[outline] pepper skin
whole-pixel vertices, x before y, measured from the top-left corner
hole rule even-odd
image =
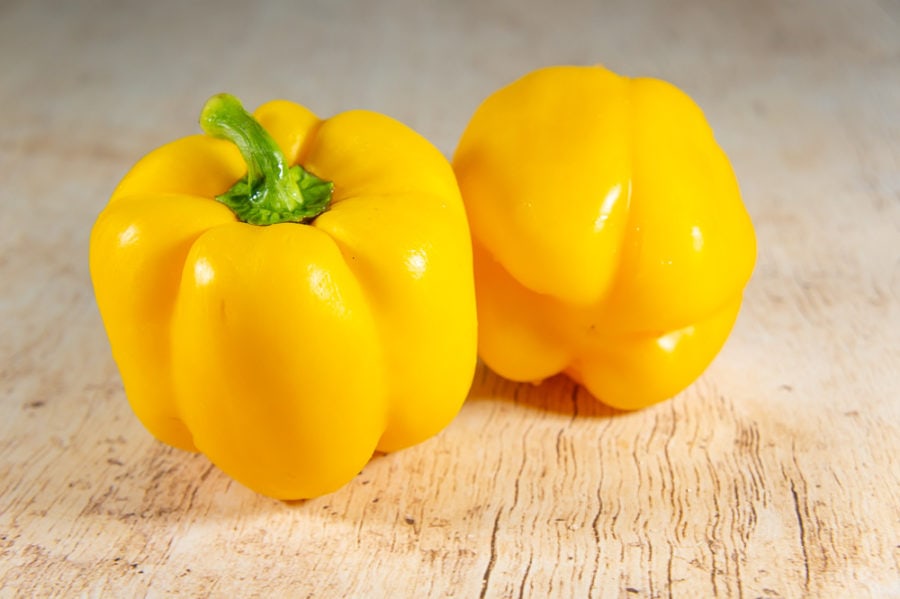
[[[476,318],[470,235],[458,188],[448,161],[420,135],[384,115],[352,110],[322,121],[301,105],[274,100],[254,112],[284,164],[267,155],[252,156],[228,140],[200,134],[177,140],[148,154],[123,178],[91,231],[90,266],[98,305],[130,404],[141,421],[157,439],[186,450],[199,450],[230,476],[259,493],[282,499],[308,498],[334,491],[357,475],[376,451],[391,452],[417,443],[438,433],[458,413],[471,383],[476,362]],[[244,223],[216,197],[237,188],[250,163],[250,190],[283,183],[283,166],[299,164],[334,187],[323,213],[286,223],[266,212],[267,226]],[[210,101],[223,101],[252,121],[235,98],[223,96]]]
[[[620,409],[637,409],[675,395],[694,381],[717,355],[733,327],[756,256],[755,235],[727,157],[716,142],[702,112],[690,98],[671,84],[648,78],[628,79],[601,67],[558,67],[537,70],[489,96],[475,113],[461,138],[453,162],[472,230],[479,318],[479,353],[490,369],[515,381],[538,381],[563,371],[604,402]]]

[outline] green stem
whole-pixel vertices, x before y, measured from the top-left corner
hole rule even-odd
[[[238,99],[228,94],[218,94],[209,99],[201,112],[200,125],[205,132],[214,137],[229,140],[237,146],[247,165],[247,175],[216,199],[231,208],[240,221],[256,225],[268,225],[285,222],[308,222],[326,210],[331,199],[334,184],[317,177],[298,165],[288,167],[284,156],[277,144],[263,127],[242,106]]]

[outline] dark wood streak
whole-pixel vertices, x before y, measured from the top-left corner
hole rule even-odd
[[[531,569],[533,560],[533,556],[529,555],[528,563],[523,574],[520,582],[519,587],[518,599],[524,599],[525,595],[525,588]]]
[[[479,597],[482,599],[487,596],[491,575],[497,560],[497,539],[502,511],[498,509],[494,519],[490,540],[490,554],[488,563],[482,575],[482,585]]]
[[[810,573],[809,556],[806,541],[806,529],[803,516],[801,513],[799,498],[793,478],[790,482],[790,488],[793,499],[794,512],[797,520],[799,540],[803,557],[804,577],[804,589],[808,592],[810,584]]]

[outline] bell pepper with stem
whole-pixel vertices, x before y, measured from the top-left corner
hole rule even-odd
[[[375,451],[395,451],[432,437],[456,415],[467,393],[476,363],[476,316],[469,230],[455,178],[447,160],[428,141],[392,118],[366,111],[348,111],[322,121],[301,105],[273,100],[249,115],[233,96],[211,97],[200,117],[206,134],[179,139],[148,154],[123,178],[91,231],[90,265],[97,301],[130,404],[152,435],[173,446],[202,452],[229,475],[258,492],[283,499],[311,498],[337,489],[359,473]]]

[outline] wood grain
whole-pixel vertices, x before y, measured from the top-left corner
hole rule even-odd
[[[136,3],[11,1],[0,3],[0,207],[0,597],[62,596],[521,597],[693,598],[900,597],[900,9],[896,2],[625,2],[388,2]],[[606,409],[562,376],[536,386],[511,384],[481,367],[459,418],[437,437],[407,451],[374,458],[354,481],[334,494],[305,502],[278,502],[255,495],[228,479],[204,458],[165,447],[144,432],[127,405],[93,299],[86,261],[89,228],[119,177],[144,151],[196,129],[196,112],[209,94],[228,89],[252,105],[279,95],[305,103],[323,115],[358,106],[383,111],[411,124],[449,155],[470,113],[485,94],[508,80],[544,64],[596,62],[626,73],[662,76],[685,88],[704,107],[738,174],[760,241],[758,265],[734,334],[715,363],[695,385],[674,399],[638,413]]]

